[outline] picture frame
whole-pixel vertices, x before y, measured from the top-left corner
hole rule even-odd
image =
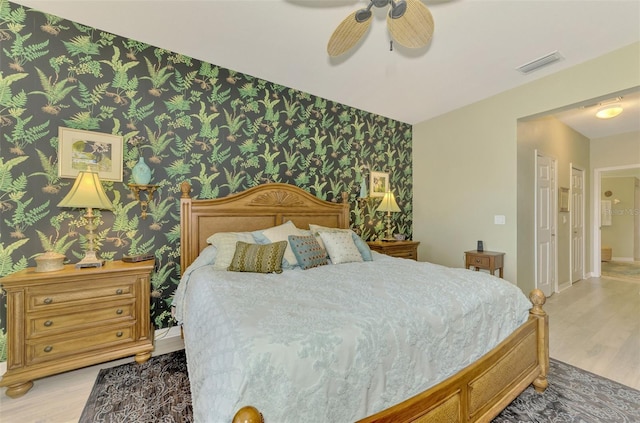
[[[383,197],[386,191],[390,190],[389,181],[389,173],[384,172],[372,171],[370,174],[370,197]]]
[[[62,178],[76,178],[79,172],[90,167],[97,169],[100,180],[123,182],[123,136],[63,127],[59,127],[58,162],[58,176]]]
[[[562,212],[569,212],[569,188],[564,187],[560,187],[559,192],[559,211]]]

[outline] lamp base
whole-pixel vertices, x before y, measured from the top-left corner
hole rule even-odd
[[[102,267],[104,263],[104,260],[98,258],[95,251],[85,251],[85,255],[83,259],[74,266],[78,268]]]

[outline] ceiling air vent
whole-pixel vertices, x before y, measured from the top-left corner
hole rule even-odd
[[[555,51],[524,64],[515,69],[524,74],[527,74],[562,59],[562,56],[557,50]]]

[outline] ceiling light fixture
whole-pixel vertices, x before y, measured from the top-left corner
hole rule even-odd
[[[623,109],[621,104],[614,104],[599,108],[596,113],[596,117],[602,119],[609,119],[617,116],[622,113]]]
[[[379,8],[390,6],[387,16],[387,25],[393,39],[402,46],[410,48],[418,48],[426,46],[432,38],[434,27],[434,22],[430,10],[419,0],[371,0],[367,7],[352,13],[342,21],[333,33],[327,45],[327,53],[333,57],[344,54],[354,46],[362,37],[368,29],[372,20],[371,8],[375,6]]]

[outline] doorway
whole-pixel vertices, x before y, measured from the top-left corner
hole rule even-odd
[[[632,164],[634,165],[617,166],[611,167],[595,168],[594,171],[592,197],[592,233],[593,233],[591,250],[593,277],[601,277],[601,245],[602,241],[601,232],[602,221],[601,205],[602,179],[603,175],[610,176],[640,176],[640,164]],[[637,233],[637,227],[633,236],[640,239],[640,234]],[[640,244],[640,241],[636,241],[634,237],[634,243]],[[636,222],[640,222],[636,217]]]

